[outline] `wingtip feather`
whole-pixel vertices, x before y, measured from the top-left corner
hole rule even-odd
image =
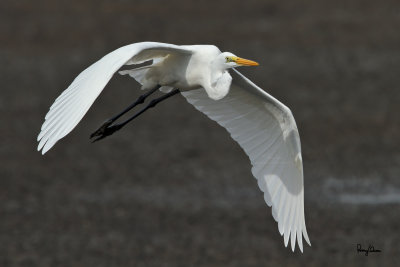
[[[284,239],[285,247],[287,247],[289,239],[290,233],[290,231],[285,231],[284,234]]]

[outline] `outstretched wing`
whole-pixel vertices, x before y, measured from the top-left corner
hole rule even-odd
[[[57,141],[69,133],[78,123],[86,113],[95,100],[109,81],[115,72],[125,64],[138,64],[155,58],[164,57],[172,53],[178,53],[191,54],[191,50],[176,45],[153,42],[144,42],[128,45],[120,48],[108,54],[79,74],[72,83],[54,102],[47,114],[38,137],[39,144],[38,151],[42,149],[42,154],[46,153]]]
[[[290,237],[292,250],[294,251],[296,240],[301,251],[303,251],[303,235],[308,244],[310,244],[305,224],[304,211],[303,172],[300,141],[299,135],[295,121],[291,112],[287,107],[261,89],[233,68],[231,73],[233,80],[230,91],[226,97],[217,101],[210,99],[203,89],[199,89],[182,93],[189,103],[225,128],[244,150],[249,157],[252,165],[252,173],[257,180],[260,188],[264,193],[265,202],[272,208],[272,215],[277,222],[280,234],[284,236],[284,242],[286,247]]]

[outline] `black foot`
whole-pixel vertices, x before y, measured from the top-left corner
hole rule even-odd
[[[106,128],[110,126],[113,122],[111,119],[106,121],[105,121],[101,127],[100,127],[94,132],[90,135],[90,139],[96,136],[100,136],[101,135],[105,132]]]
[[[90,139],[94,138],[94,137],[98,136],[97,138],[92,140],[92,144],[93,143],[102,139],[113,134],[115,132],[122,128],[123,126],[122,124],[110,125],[113,122],[109,120],[110,121],[106,121],[100,128],[90,135]]]

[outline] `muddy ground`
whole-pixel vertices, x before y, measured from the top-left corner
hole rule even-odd
[[[323,266],[396,266],[400,256],[400,122],[399,118],[400,50],[400,4],[398,0],[310,1],[192,1],[88,1],[20,1],[2,0],[0,4],[0,138],[0,266]],[[225,130],[198,112],[179,95],[145,114],[119,133],[99,143],[91,144],[87,138],[103,121],[122,109],[140,94],[138,83],[126,77],[115,77],[76,129],[44,156],[36,151],[36,138],[45,114],[53,101],[80,71],[108,52],[123,45],[147,40],[184,44],[210,43],[241,56],[259,61],[261,67],[242,69],[243,73],[292,109],[301,133],[305,175],[305,207],[307,228],[312,244],[301,254],[284,247],[282,238],[251,173],[249,160]],[[356,252],[357,242],[366,247],[370,244],[383,252],[365,256]]]

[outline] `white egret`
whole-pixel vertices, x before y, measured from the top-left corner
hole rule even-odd
[[[78,75],[72,83],[54,102],[46,116],[38,138],[39,143],[38,148],[44,154],[59,140],[69,133],[78,123],[114,74],[124,65],[138,64],[153,60],[152,64],[134,69],[121,71],[120,74],[128,74],[142,84],[142,89],[149,90],[122,112],[104,123],[91,137],[95,141],[110,135],[149,108],[154,106],[159,102],[180,92],[194,107],[225,128],[249,156],[252,166],[252,173],[257,180],[266,202],[272,209],[273,218],[277,221],[280,234],[284,236],[284,243],[287,247],[290,238],[292,251],[294,251],[296,240],[301,251],[303,251],[303,238],[310,244],[305,224],[304,207],[303,169],[299,133],[290,109],[253,83],[234,68],[241,66],[256,66],[258,63],[240,58],[228,52],[222,52],[214,45],[200,45],[182,46],[153,42],[143,42],[124,46],[108,54]],[[113,124],[119,117],[137,105],[144,102],[145,98],[159,89],[166,94],[159,98],[152,100],[148,105],[126,121],[118,124]]]

